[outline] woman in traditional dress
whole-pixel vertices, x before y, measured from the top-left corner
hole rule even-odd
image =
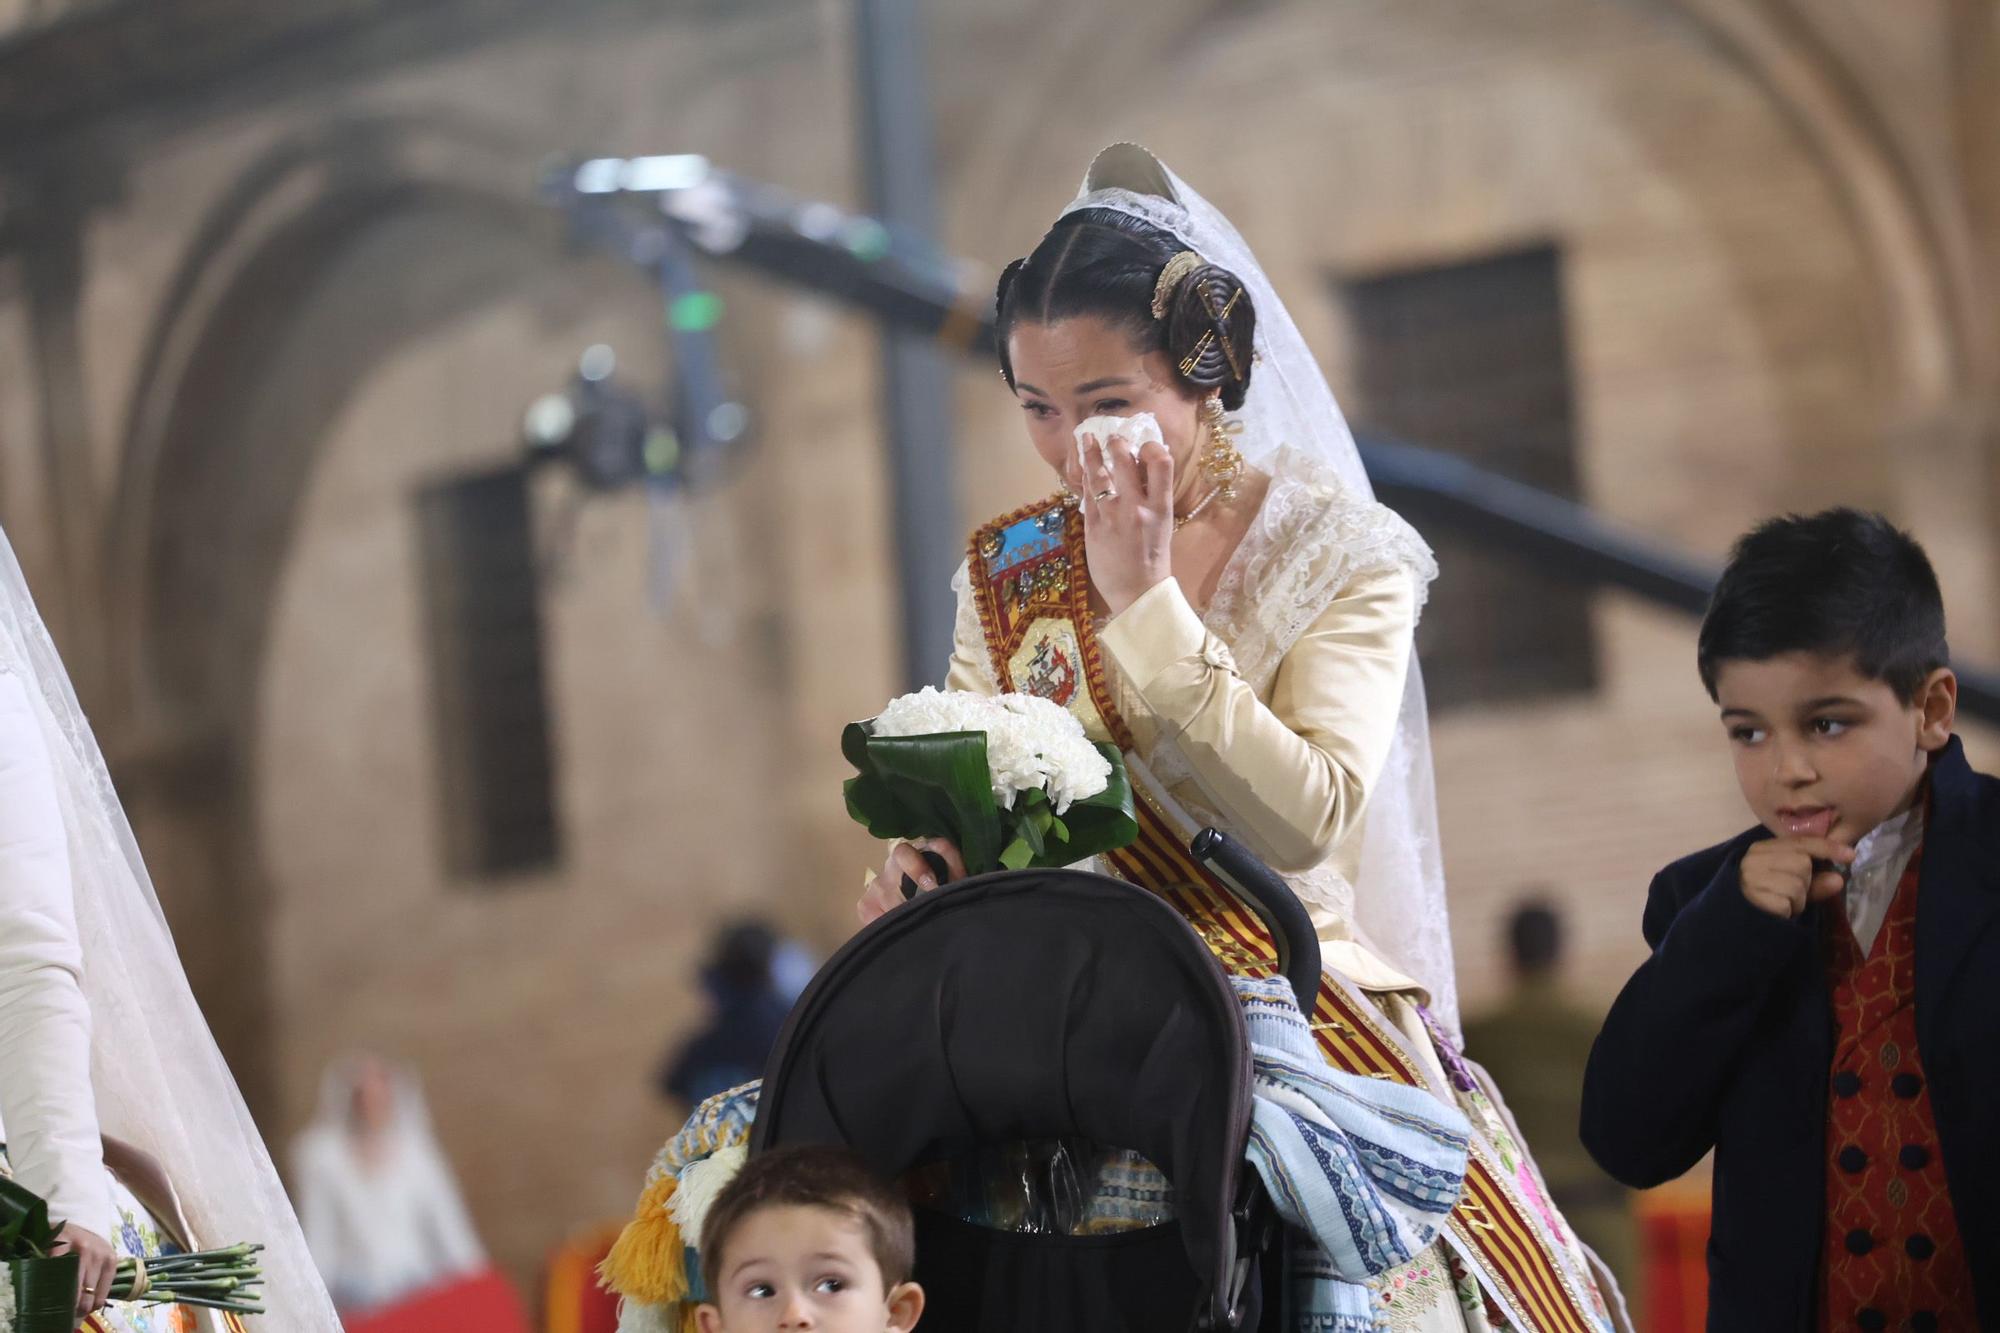
[[[271,1326],[289,1333],[337,1333],[339,1327],[268,1154],[188,987],[173,942],[102,758],[4,535],[0,533],[0,1118],[5,1170],[48,1202],[68,1247],[82,1256],[78,1312],[97,1333],[162,1333],[243,1325],[182,1308],[105,1303],[118,1259],[241,1242],[263,1242],[264,1300]]]
[[[1367,1277],[1368,1310],[1353,1309],[1354,1283],[1338,1283],[1323,1328],[1593,1330],[1611,1326],[1610,1305],[1584,1251],[1553,1206],[1491,1083],[1462,1058],[1422,689],[1411,643],[1435,564],[1422,538],[1373,497],[1347,426],[1309,349],[1242,239],[1226,220],[1142,148],[1121,144],[1098,156],[1080,193],[1029,256],[1008,266],[998,286],[1001,373],[1060,492],[978,528],[956,580],[960,613],[948,687],[1043,694],[1072,709],[1091,736],[1124,750],[1140,809],[1141,840],[1097,867],[1159,893],[1182,910],[1233,972],[1269,972],[1274,955],[1253,918],[1186,853],[1186,839],[1209,824],[1232,833],[1286,877],[1315,919],[1327,970],[1311,1027],[1333,1068],[1418,1085],[1465,1112],[1474,1129],[1464,1196],[1439,1241],[1407,1265]],[[963,874],[955,848],[934,840],[895,846],[859,904],[865,921],[900,903],[905,875],[934,888],[923,849]],[[1079,429],[1092,418],[1155,418],[1159,440],[1132,426]]]

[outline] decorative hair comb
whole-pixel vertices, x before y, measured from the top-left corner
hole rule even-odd
[[[1190,250],[1183,250],[1174,255],[1163,268],[1155,288],[1150,309],[1155,320],[1164,319],[1173,294],[1182,281],[1204,262],[1198,254]]]

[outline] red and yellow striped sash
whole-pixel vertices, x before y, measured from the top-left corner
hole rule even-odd
[[[1131,731],[1113,703],[1089,605],[1081,514],[1048,500],[1000,518],[976,531],[970,544],[969,573],[999,688],[1040,694],[1099,724],[1124,753],[1135,749]],[[1464,1192],[1448,1223],[1462,1253],[1478,1262],[1490,1290],[1520,1326],[1546,1333],[1596,1333],[1599,1327],[1492,1150],[1475,1132]],[[1116,875],[1161,897],[1180,911],[1230,973],[1249,976],[1275,975],[1278,954],[1262,921],[1188,852],[1184,841],[1134,771],[1131,776],[1140,831],[1135,843],[1104,858]],[[1331,1068],[1417,1087],[1426,1084],[1422,1072],[1376,1013],[1324,976],[1308,1022]]]

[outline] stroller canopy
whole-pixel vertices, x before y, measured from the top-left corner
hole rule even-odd
[[[1237,1001],[1221,968],[1190,926],[1166,902],[1121,881],[1074,870],[989,874],[925,895],[888,913],[837,953],[799,1000],[768,1063],[751,1150],[804,1142],[848,1145],[886,1177],[987,1144],[1073,1136],[1141,1153],[1161,1169],[1173,1186],[1183,1245],[1203,1291],[1220,1290],[1236,1257],[1231,1218],[1250,1120],[1250,1060]]]

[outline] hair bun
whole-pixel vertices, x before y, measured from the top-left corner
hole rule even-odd
[[[1219,390],[1225,410],[1240,409],[1250,380],[1254,350],[1255,313],[1249,293],[1233,272],[1214,264],[1205,264],[1186,275],[1175,288],[1166,316],[1166,350],[1183,382],[1202,392]]]

